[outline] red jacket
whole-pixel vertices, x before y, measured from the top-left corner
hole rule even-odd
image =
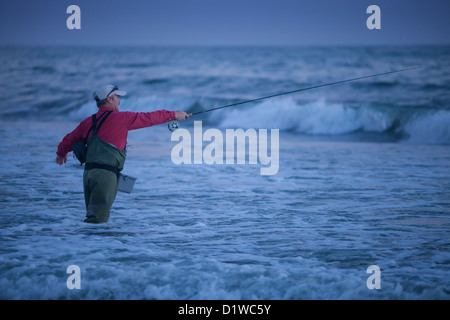
[[[113,111],[104,122],[98,133],[98,137],[107,142],[114,145],[118,148],[123,150],[126,146],[128,131],[142,128],[164,123],[175,119],[175,111],[159,110],[160,111],[148,112],[127,112]],[[92,125],[92,117],[88,117],[79,124],[75,130],[65,136],[58,146],[57,155],[64,158],[68,152],[72,151],[72,144],[75,142],[80,142],[84,141],[88,132]],[[97,119],[105,112],[113,110],[112,108],[106,107],[100,107],[96,115]],[[92,136],[92,130],[88,136]]]

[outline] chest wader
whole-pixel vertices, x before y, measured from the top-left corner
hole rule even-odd
[[[109,115],[109,112],[102,120],[98,126],[96,124],[95,114],[93,117],[93,136],[88,140],[87,145],[86,161],[85,170],[83,176],[83,183],[86,208],[87,213],[84,222],[96,223],[107,222],[110,214],[110,210],[118,191],[118,174],[123,168],[126,156],[126,151],[117,148],[101,139],[97,135],[98,131],[103,123]]]

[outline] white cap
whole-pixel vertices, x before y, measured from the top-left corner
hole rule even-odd
[[[109,85],[104,85],[102,86],[96,90],[95,94],[95,98],[98,98],[99,100],[103,100],[114,95],[122,96],[126,95],[127,92],[119,89],[117,86]]]

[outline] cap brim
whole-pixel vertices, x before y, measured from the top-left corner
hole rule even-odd
[[[114,91],[110,94],[113,95],[124,96],[128,93],[125,91],[121,90],[118,90]]]

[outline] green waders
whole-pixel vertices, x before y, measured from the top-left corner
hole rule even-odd
[[[86,168],[84,172],[83,179],[84,193],[87,213],[84,222],[97,223],[108,222],[111,207],[115,199],[118,189],[118,174],[123,168],[126,156],[126,151],[117,148],[101,139],[95,134],[88,142],[88,147],[86,157]]]

